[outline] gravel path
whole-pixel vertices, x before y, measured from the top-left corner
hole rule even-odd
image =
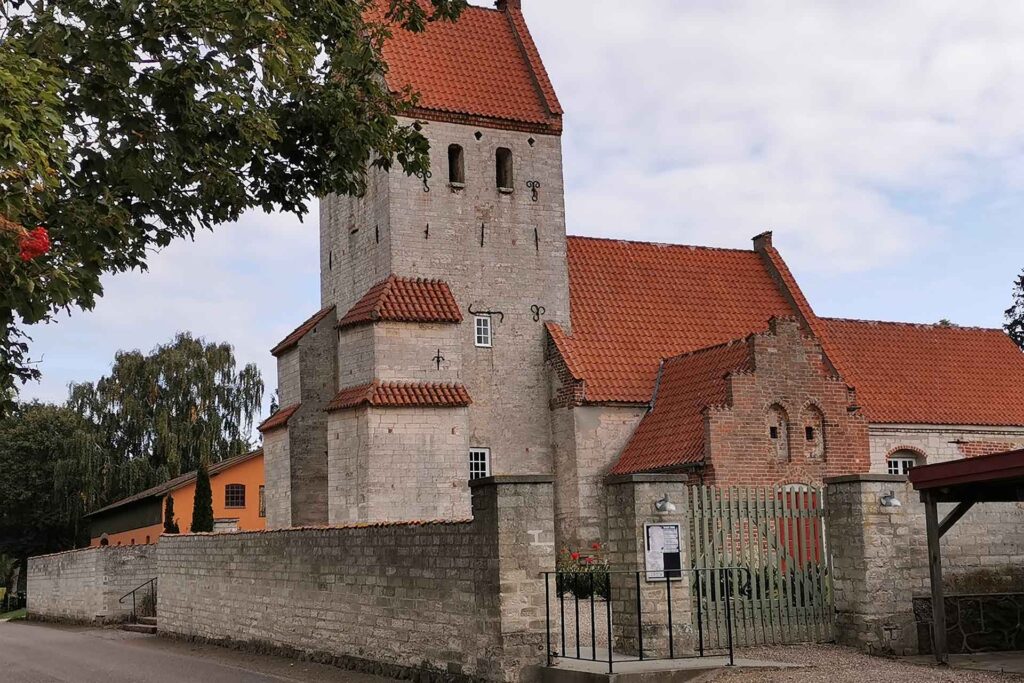
[[[901,683],[1005,683],[1024,680],[1024,676],[973,671],[941,669],[936,667],[917,665],[902,661],[869,656],[852,649],[831,645],[779,646],[767,648],[746,648],[737,651],[737,655],[747,658],[805,665],[809,668],[769,671],[725,671],[714,678],[715,683],[776,683],[787,682],[812,683],[887,683],[891,681]]]

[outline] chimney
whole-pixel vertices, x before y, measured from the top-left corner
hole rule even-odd
[[[766,231],[753,238],[753,247],[756,252],[763,252],[772,247],[772,231]]]
[[[521,0],[496,0],[495,4],[497,9],[501,11],[507,11],[510,9],[521,10]]]

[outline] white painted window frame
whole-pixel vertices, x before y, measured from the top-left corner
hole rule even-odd
[[[887,459],[887,474],[905,475],[914,467],[918,466],[918,458],[914,457],[898,456],[900,457],[891,457]]]
[[[491,454],[489,448],[479,447],[473,447],[469,449],[469,477],[470,481],[491,476]],[[478,468],[474,467],[480,463],[480,456],[482,456],[483,468],[483,473],[481,474]]]
[[[475,346],[479,348],[493,348],[493,324],[490,315],[476,315],[474,318],[474,338]]]

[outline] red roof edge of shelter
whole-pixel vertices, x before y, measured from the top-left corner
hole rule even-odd
[[[273,430],[287,426],[289,420],[301,406],[301,402],[288,407],[283,408],[271,416],[258,427],[258,431],[264,434]]]
[[[276,357],[297,345],[305,335],[309,333],[314,328],[336,308],[333,305],[322,309],[315,314],[290,333],[287,337],[271,350],[271,354]]]
[[[915,490],[928,490],[988,482],[995,482],[1024,479],[1024,449],[1016,450],[920,466],[910,469],[909,478]]]

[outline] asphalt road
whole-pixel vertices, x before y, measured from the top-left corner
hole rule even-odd
[[[214,646],[189,644],[162,638],[109,629],[54,626],[23,622],[0,623],[0,681],[7,683],[175,683],[198,680],[204,683],[245,683],[311,681],[330,683],[389,683],[386,679],[343,671],[337,668],[271,656],[252,655]]]

